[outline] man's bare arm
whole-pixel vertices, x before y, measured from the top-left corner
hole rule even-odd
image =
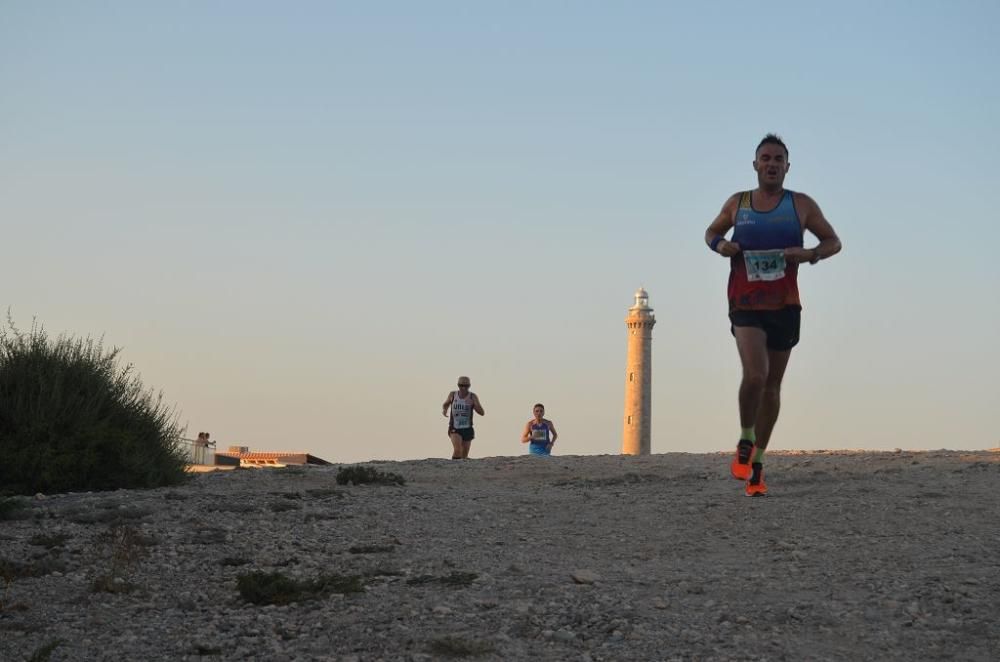
[[[448,416],[448,409],[451,405],[453,401],[454,396],[454,392],[449,392],[448,396],[443,404],[443,410],[442,412],[444,416]]]
[[[724,256],[730,257],[739,253],[741,249],[737,243],[725,239],[725,235],[733,226],[733,221],[739,202],[740,194],[736,193],[727,199],[720,212],[706,230],[705,235],[705,242],[710,248],[715,241],[715,251]]]
[[[802,212],[804,229],[808,230],[820,241],[815,248],[809,249],[812,253],[809,261],[813,263],[830,257],[840,252],[842,248],[842,244],[832,225],[828,222],[818,205],[812,198],[805,194],[797,193],[798,200],[796,201],[797,207]]]
[[[484,417],[485,413],[481,404],[477,395],[472,393],[473,405],[474,410],[480,415]]]

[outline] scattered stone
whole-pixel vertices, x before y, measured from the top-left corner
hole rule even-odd
[[[747,505],[739,485],[725,478],[727,458],[717,455],[596,456],[539,463],[520,458],[379,463],[378,468],[406,477],[405,486],[336,485],[336,469],[234,471],[200,476],[170,489],[44,496],[28,518],[0,520],[0,660],[29,660],[57,640],[51,659],[103,659],[109,654],[135,660],[256,659],[349,661],[462,659],[609,662],[664,659],[767,659],[793,658],[803,650],[816,659],[875,658],[994,659],[1000,639],[983,614],[1000,613],[1000,595],[986,551],[1000,543],[993,520],[1000,503],[995,484],[1000,456],[980,453],[919,454],[919,466],[909,464],[915,454],[814,452],[795,465],[779,450],[769,452],[773,498],[765,511]],[[298,587],[334,587],[353,577],[359,591],[298,596],[288,604],[255,605],[239,599],[237,577],[250,572],[279,573]],[[98,543],[115,522],[133,527],[143,552]],[[98,577],[121,591],[92,591]],[[934,499],[919,497],[921,481],[934,487]],[[273,503],[303,503],[302,509],[272,508]],[[837,490],[821,487],[836,474]],[[745,597],[756,591],[760,599],[751,607]]]

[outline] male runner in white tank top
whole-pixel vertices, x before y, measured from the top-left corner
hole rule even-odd
[[[469,391],[472,381],[466,376],[460,376],[457,381],[458,391],[451,391],[443,404],[443,415],[449,418],[448,434],[453,446],[453,452],[452,459],[467,459],[471,446],[471,442],[475,435],[472,422],[474,412],[482,416],[485,412],[476,394]]]

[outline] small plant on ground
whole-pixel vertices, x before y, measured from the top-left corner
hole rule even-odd
[[[46,548],[51,549],[64,546],[65,542],[70,539],[70,535],[65,533],[58,533],[54,534],[37,534],[33,536],[28,540],[29,544]]]
[[[48,662],[52,653],[57,647],[63,643],[62,640],[56,639],[47,643],[35,650],[29,658],[27,658],[27,662]]]
[[[12,582],[11,578],[7,577],[6,575],[0,574],[0,615],[11,606],[7,599],[10,585]]]
[[[19,562],[0,557],[0,580],[11,582],[18,579],[41,577],[52,573],[65,571],[65,563],[56,557],[45,555],[27,562]]]
[[[277,501],[271,503],[269,506],[270,510],[276,513],[285,512],[296,510],[300,510],[302,507],[299,503],[288,501]]]
[[[297,492],[281,492],[273,491],[267,493],[274,496],[279,496],[283,498],[289,499],[296,500],[302,499],[302,495]]]
[[[221,647],[202,644],[197,644],[194,649],[199,656],[207,656],[222,655],[223,651]]]
[[[492,643],[483,641],[471,640],[451,636],[438,638],[429,642],[428,647],[430,654],[447,657],[473,657],[488,654],[494,652],[495,648]]]
[[[313,489],[307,489],[306,493],[313,498],[322,499],[329,497],[344,498],[344,493],[343,491],[331,488],[315,488]]]
[[[219,501],[206,506],[206,510],[210,511],[227,512],[241,514],[254,512],[258,509],[254,503],[231,502]]]
[[[119,523],[129,520],[138,520],[149,516],[153,513],[153,509],[143,506],[129,506],[119,509],[112,504],[108,504],[101,508],[93,508],[74,511],[67,514],[67,518],[72,522],[79,524],[106,524]]]
[[[111,526],[100,538],[99,542],[106,550],[106,557],[109,564],[106,571],[97,577],[91,586],[95,592],[126,593],[134,589],[131,579],[138,562],[148,554],[146,547],[150,541],[131,525],[120,523]]]
[[[393,568],[381,567],[376,567],[366,570],[363,574],[366,578],[389,577],[397,577],[405,575],[402,571]]]
[[[266,573],[262,572],[253,572],[237,577],[237,587],[242,599],[257,605],[276,604],[280,605],[299,601],[305,598],[306,591],[302,583],[279,572]]]
[[[320,520],[321,521],[326,520],[349,519],[353,518],[353,515],[347,514],[346,515],[328,511],[323,511],[315,511],[307,512],[304,516],[304,521],[308,523],[308,522]]]
[[[226,543],[228,535],[225,529],[217,527],[202,527],[197,529],[191,534],[190,541],[195,544],[210,545]]]
[[[326,594],[335,593],[344,594],[364,592],[364,583],[361,576],[355,575],[325,574],[314,580],[314,584],[320,594]]]
[[[4,520],[23,519],[27,517],[27,509],[24,499],[13,497],[0,497],[0,521]]]
[[[251,572],[237,577],[237,587],[244,600],[257,605],[275,604],[280,605],[310,600],[334,593],[346,594],[365,591],[361,576],[330,574],[323,575],[313,580],[297,580],[279,572]]]
[[[250,563],[250,560],[244,558],[238,557],[226,557],[220,560],[220,564],[224,567],[236,567],[246,565]]]
[[[478,573],[455,571],[447,575],[443,576],[423,575],[416,576],[406,581],[408,585],[421,585],[435,583],[453,587],[468,586],[478,578]]]
[[[47,555],[25,563],[13,561],[0,557],[0,614],[6,611],[11,611],[27,609],[27,605],[21,602],[9,602],[8,597],[10,586],[16,579],[44,576],[56,571],[65,571],[65,564],[56,558]]]
[[[386,553],[392,552],[394,549],[394,545],[357,545],[349,548],[348,551],[352,554],[363,554]]]
[[[405,479],[401,476],[395,473],[379,471],[372,467],[357,466],[341,467],[336,475],[336,482],[341,485],[348,484],[358,485],[365,484],[390,485],[405,485]]]

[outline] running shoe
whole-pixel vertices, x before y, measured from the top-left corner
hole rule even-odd
[[[739,480],[746,481],[750,479],[752,471],[750,460],[754,449],[754,443],[748,440],[741,439],[738,444],[735,455],[731,464],[731,473],[733,478]]]
[[[761,463],[753,463],[751,475],[747,482],[745,490],[745,495],[749,497],[767,496],[767,487],[764,480],[762,465]]]

